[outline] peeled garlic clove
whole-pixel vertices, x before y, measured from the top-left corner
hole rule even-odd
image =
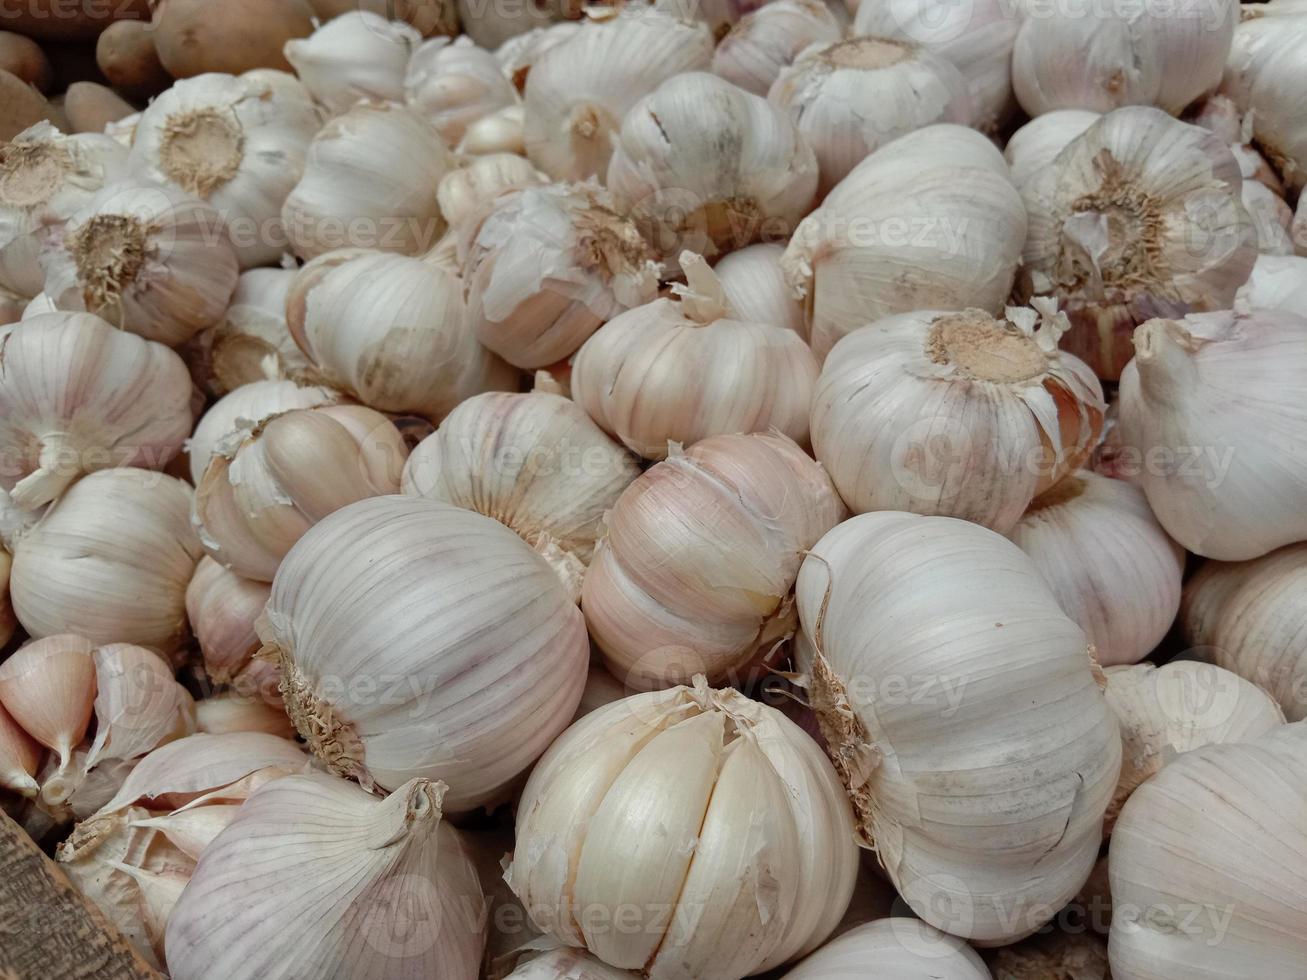
[[[462,140],[469,125],[519,101],[512,83],[493,53],[476,45],[469,37],[454,38],[434,38],[422,44],[408,62],[403,81],[403,99],[412,110],[429,122],[447,145],[455,146]]]
[[[774,0],[741,18],[719,42],[713,54],[712,71],[743,89],[764,97],[782,70],[790,65],[800,53],[813,44],[831,44],[841,39],[841,26],[829,7],[820,0]]]
[[[1276,166],[1290,189],[1301,190],[1307,182],[1307,123],[1291,108],[1293,100],[1289,93],[1301,92],[1307,77],[1307,9],[1286,9],[1283,15],[1247,19],[1235,28],[1220,90],[1252,117],[1253,132],[1258,144]],[[1275,4],[1262,8],[1273,13]]]
[[[722,257],[713,268],[722,288],[726,304],[738,318],[748,321],[766,323],[791,330],[807,339],[807,330],[803,307],[790,291],[781,261],[785,250],[784,245],[760,243],[730,253]]]
[[[42,747],[12,716],[4,707],[3,700],[0,697],[0,786],[28,797],[35,797],[41,788],[34,778],[40,766],[42,757]]]
[[[240,809],[239,804],[214,804],[179,810],[153,817],[131,818],[130,825],[134,827],[149,827],[160,831],[177,847],[193,860],[198,861],[205,848],[230,824]]]
[[[289,739],[295,736],[294,727],[282,707],[269,705],[261,699],[249,697],[238,691],[229,691],[195,702],[196,727],[198,731],[213,734],[253,731],[277,735]]]
[[[97,690],[95,702],[96,734],[84,764],[85,771],[110,759],[129,760],[146,754],[161,745],[195,732],[194,703],[190,695],[174,678],[171,666],[155,653],[138,646],[119,643],[97,648],[94,653]]]
[[[1009,139],[1004,150],[1004,155],[1010,167],[1013,183],[1021,188],[1033,177],[1045,170],[1067,146],[1101,118],[1101,114],[1087,110],[1067,109],[1050,112],[1038,116],[1018,129]]]
[[[206,674],[215,684],[229,684],[237,676],[261,645],[253,626],[266,604],[270,588],[267,584],[242,578],[205,555],[198,563],[186,591],[186,610],[191,629],[202,653]]]
[[[989,946],[1012,942],[1036,931],[1079,890],[1098,854],[1103,816],[1116,784],[1122,751],[1116,722],[1098,687],[1084,634],[1062,611],[1032,561],[1008,540],[969,521],[876,512],[852,518],[825,535],[801,566],[795,593],[802,630],[796,653],[832,759],[849,789],[864,842],[875,847],[881,865],[913,911],[935,927]]]
[[[82,474],[115,465],[162,468],[179,451],[191,428],[190,379],[180,358],[166,347],[118,330],[90,314],[56,313],[35,317],[16,328],[0,329],[5,368],[0,376],[0,453],[17,463],[0,476],[0,484],[19,508],[34,509],[51,502]]]
[[[283,778],[255,793],[232,822],[204,852],[168,922],[166,947],[170,975],[177,980],[217,977],[233,980],[299,973],[329,980],[378,980],[382,977],[439,977],[443,980],[476,980],[485,936],[482,892],[460,833],[442,821],[443,783],[412,779],[381,800],[342,780],[322,774]],[[214,919],[214,903],[225,903],[233,887],[242,893],[239,912]]]
[[[631,972],[611,967],[583,951],[568,947],[560,947],[529,960],[516,968],[505,980],[630,980]]]
[[[776,434],[714,436],[650,468],[624,492],[606,518],[607,533],[584,580],[582,606],[590,632],[610,671],[632,689],[651,689],[682,683],[702,672],[711,684],[743,683],[796,627],[790,595],[804,552],[847,514],[826,473],[794,443]]]
[[[500,195],[510,190],[546,184],[546,178],[522,157],[514,154],[497,152],[474,158],[464,166],[451,171],[441,180],[437,194],[441,210],[450,226],[455,229],[486,207]]]
[[[991,975],[978,954],[964,942],[914,918],[892,917],[864,924],[822,947],[784,975],[784,980],[871,980],[877,978],[900,980],[990,980]]]
[[[1153,515],[1142,491],[1127,483],[1083,470],[1067,476],[1035,500],[1008,536],[1035,561],[1066,614],[1084,630],[1102,666],[1137,663],[1154,650],[1168,632],[1179,608],[1184,561],[1184,550],[1171,540]]]
[[[90,643],[81,637],[67,634],[36,640],[22,647],[0,665],[0,703],[16,723],[37,741],[59,754],[61,774],[69,768],[74,747],[83,739],[89,724],[96,695],[96,668]]]
[[[344,112],[361,99],[398,102],[403,99],[405,71],[411,57],[421,42],[421,34],[408,24],[361,9],[348,11],[320,26],[308,37],[289,40],[284,47],[285,57],[316,101],[334,113]]]

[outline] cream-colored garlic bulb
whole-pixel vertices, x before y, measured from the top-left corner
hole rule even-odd
[[[41,122],[17,135],[0,149],[0,286],[25,299],[36,295],[43,290],[44,274],[39,263],[40,240],[37,233],[46,227],[59,225],[106,184],[122,178],[127,170],[127,152],[114,140],[98,134],[64,135],[48,122]]]
[[[531,66],[550,49],[578,33],[583,27],[582,21],[565,20],[532,28],[505,40],[493,49],[505,75],[509,77],[518,91],[523,92]]]
[[[0,455],[12,462],[0,476],[0,486],[18,507],[32,509],[50,503],[82,474],[118,465],[160,469],[181,449],[191,427],[189,376],[181,359],[164,346],[115,329],[95,315],[76,313],[55,313],[35,317],[16,327],[0,328],[3,365],[0,371]]]
[[[132,179],[109,184],[72,213],[62,227],[52,232],[40,257],[46,274],[45,291],[59,309],[95,313],[121,329],[170,346],[181,343],[222,318],[239,278],[237,256],[224,238],[224,217],[210,205],[174,187]]]
[[[290,739],[295,737],[295,729],[282,707],[271,705],[259,698],[247,696],[239,691],[228,691],[195,702],[194,709],[197,731],[213,734],[225,734],[237,732],[262,732]]]
[[[407,496],[387,496],[353,503],[316,524],[294,547],[280,565],[259,631],[267,654],[279,657],[287,711],[315,754],[335,772],[390,790],[416,775],[449,780],[448,808],[459,813],[495,801],[569,723],[582,692],[589,649],[581,613],[549,564],[510,530],[490,518],[439,502]],[[357,695],[370,684],[385,697]],[[335,680],[347,676],[354,680],[342,690]]]
[[[848,904],[858,867],[851,814],[835,772],[810,737],[781,714],[730,689],[712,690],[699,678],[694,685],[625,698],[582,718],[556,741],[534,769],[517,808],[516,847],[506,878],[536,925],[568,945],[583,946],[608,965],[637,970],[651,980],[688,977],[729,980],[771,969],[815,949],[836,925]],[[624,908],[632,927],[613,928]]]
[[[1241,189],[1241,200],[1255,228],[1258,253],[1282,256],[1294,254],[1294,246],[1290,233],[1295,213],[1277,193],[1258,181],[1245,179]]]
[[[85,735],[92,716],[96,693],[96,666],[91,643],[76,635],[60,634],[33,641],[18,650],[0,665],[0,704],[14,721],[35,740],[58,754],[61,774],[68,770],[74,749]]]
[[[718,281],[701,257],[687,251],[679,257],[690,284],[680,289],[678,299],[662,298],[619,315],[599,329],[574,357],[571,383],[574,400],[603,428],[645,459],[666,458],[670,441],[690,445],[711,435],[777,430],[800,444],[808,443],[808,415],[819,366],[801,337],[790,329],[734,318]]]
[[[1047,169],[1065,148],[1101,118],[1101,114],[1086,110],[1068,109],[1052,111],[1039,116],[1019,128],[1009,139],[1004,150],[1004,155],[1010,167],[1013,183],[1021,188],[1033,177]]]
[[[1022,189],[1030,219],[1019,295],[1055,295],[1074,323],[1063,347],[1087,361],[1105,379],[1116,379],[1133,353],[1128,340],[1135,326],[1152,317],[1228,308],[1250,271],[1257,254],[1256,231],[1240,200],[1242,177],[1227,144],[1214,133],[1180,122],[1153,107],[1129,107],[1108,113],[1067,146],[1043,172],[1031,178]]]
[[[706,72],[688,72],[672,77],[634,105],[623,119],[605,180],[622,213],[629,215],[660,256],[672,262],[685,248],[710,258],[759,241],[784,241],[812,207],[819,171],[813,150],[790,117],[765,99]]]
[[[43,750],[41,745],[20,725],[13,718],[0,701],[0,787],[27,797],[35,797],[39,791],[39,785],[34,777],[40,767]]]
[[[271,582],[283,557],[311,526],[341,507],[367,497],[396,493],[408,451],[398,430],[385,416],[365,406],[344,405],[295,410],[275,417],[220,444],[194,493],[193,519],[208,556],[245,578]]]
[[[1099,383],[1085,364],[1058,350],[1057,341],[1066,328],[1066,319],[1043,303],[1037,310],[1012,307],[1003,320],[976,309],[960,313],[922,312],[886,318],[848,335],[832,350],[814,392],[811,420],[814,450],[852,511],[898,510],[964,518],[1007,534],[1035,497],[1082,464],[1095,445],[1106,406]]]
[[[136,173],[158,183],[167,184],[208,201],[223,217],[222,229],[244,268],[275,263],[289,247],[281,220],[281,206],[303,172],[308,144],[321,124],[320,113],[307,89],[290,75],[279,71],[256,71],[237,76],[213,72],[178,81],[151,101],[136,127],[130,161]]]
[[[1307,480],[1307,456],[1288,449],[1307,439],[1307,406],[1296,394],[1307,366],[1307,317],[1273,310],[1257,310],[1250,313],[1225,312],[1189,315],[1182,320],[1153,319],[1134,331],[1135,358],[1121,375],[1120,416],[1123,443],[1153,462],[1142,469],[1141,484],[1159,521],[1172,537],[1190,551],[1205,557],[1234,561],[1256,558],[1284,545],[1307,539],[1307,511],[1301,505],[1301,488]]]
[[[241,578],[206,555],[198,563],[186,592],[186,607],[189,624],[202,653],[206,674],[214,684],[233,684],[245,693],[248,686],[247,669],[256,666],[250,661],[261,645],[253,624],[265,607],[270,590],[269,584]]]
[[[344,252],[303,268],[288,300],[288,326],[316,372],[329,383],[375,409],[389,412],[414,413],[437,421],[467,397],[489,390],[515,389],[518,375],[477,341],[463,296],[463,284],[455,273],[435,261],[377,252],[353,254]]]
[[[479,221],[467,221],[459,247],[470,308],[480,342],[512,364],[527,369],[549,366],[572,355],[599,326],[622,311],[653,300],[658,288],[658,270],[652,245],[646,242],[633,222],[622,216],[612,196],[595,184],[552,184],[541,187],[528,187],[500,195]]]
[[[611,967],[582,950],[565,946],[561,946],[526,961],[507,976],[504,980],[629,980],[634,975],[629,971]]]
[[[791,593],[804,553],[847,514],[825,471],[788,438],[771,434],[717,436],[700,441],[649,469],[624,492],[605,520],[607,531],[583,584],[582,605],[588,628],[611,673],[633,690],[649,690],[687,682],[700,673],[715,685],[742,683],[764,667],[796,627]]]
[[[170,652],[183,642],[187,633],[183,595],[202,550],[189,521],[191,489],[179,479],[137,468],[114,468],[91,473],[72,485],[38,522],[11,542],[13,565],[10,582],[11,599],[17,617],[31,637],[73,632],[97,644],[126,642]]]
[[[795,294],[806,299],[812,347],[820,359],[842,335],[883,317],[926,309],[981,308],[994,315],[1002,312],[1009,296],[1026,234],[1026,211],[999,151],[979,133],[961,126],[941,125],[920,129],[881,148],[856,167],[797,228],[782,261]]]
[[[975,951],[959,938],[943,933],[918,919],[894,917],[882,919],[860,926],[822,947],[784,975],[784,980],[990,980],[991,974]]]
[[[1153,651],[1168,633],[1180,606],[1184,551],[1169,538],[1152,513],[1143,492],[1131,484],[1083,470],[1069,475],[1034,500],[1008,536],[1034,560],[1066,614],[1082,628],[1095,649],[1095,659],[1103,666],[1137,663]]]
[[[475,216],[503,193],[520,188],[545,184],[548,180],[524,158],[512,153],[493,153],[473,158],[465,165],[449,172],[441,181],[436,195],[442,212],[451,229],[457,230],[465,221]]]
[[[730,253],[719,260],[713,268],[723,291],[727,305],[739,319],[764,323],[792,330],[806,339],[807,326],[802,305],[793,295],[786,281],[782,260],[785,249],[781,244],[759,243]]]
[[[455,165],[451,154],[428,123],[403,105],[363,100],[319,129],[308,148],[303,175],[285,200],[281,215],[292,252],[305,260],[339,248],[354,247],[410,254],[422,253],[438,240],[445,227],[435,196],[441,178]]]
[[[1109,944],[1111,975],[1118,980],[1190,980],[1203,975],[1241,980],[1296,976],[1307,959],[1307,913],[1299,897],[1307,890],[1307,810],[1301,789],[1307,780],[1307,724],[1282,726],[1256,740],[1210,746],[1184,755],[1139,788],[1124,809],[1111,839],[1110,874],[1114,909]]]
[[[471,123],[519,101],[518,94],[495,55],[465,36],[457,39],[434,38],[421,44],[408,63],[403,83],[403,97],[410,109],[429,122],[448,146],[457,146]]]
[[[1259,145],[1279,170],[1286,183],[1294,190],[1301,190],[1307,182],[1307,123],[1293,107],[1295,96],[1307,81],[1307,7],[1277,15],[1247,19],[1236,27],[1220,90],[1252,117],[1253,132]],[[1273,13],[1277,5],[1272,3],[1261,8]]]
[[[1256,261],[1249,279],[1240,289],[1237,295],[1235,308],[1243,310],[1266,309],[1279,310],[1307,317],[1307,258],[1299,256],[1283,256],[1260,254]]]
[[[343,112],[361,99],[396,102],[403,100],[405,72],[411,57],[421,43],[421,34],[410,25],[366,10],[354,10],[336,17],[319,27],[308,37],[289,40],[284,47],[285,56],[301,81],[315,99],[333,113]]]
[[[912,41],[862,36],[827,45],[814,44],[799,55],[793,64],[782,70],[768,94],[769,101],[789,114],[813,148],[820,167],[820,189],[822,196],[846,177],[866,156],[901,136],[934,123],[970,124],[975,116],[967,81],[956,67],[943,57]]]
[[[1085,635],[1061,610],[1032,561],[1011,542],[969,521],[892,513],[863,514],[838,526],[819,542],[801,568],[795,592],[802,632],[796,651],[831,757],[851,794],[864,843],[872,845],[898,891],[916,914],[941,930],[985,944],[1004,944],[1033,933],[1077,892],[1097,858],[1104,812],[1117,782],[1121,753],[1116,721],[1099,688]]]
[[[539,169],[555,180],[580,180],[605,174],[613,148],[612,141],[630,107],[666,80],[684,72],[709,69],[714,39],[703,23],[689,23],[656,9],[632,5],[609,17],[586,21],[574,34],[542,53],[531,67],[524,91],[526,154]]]
[[[472,156],[496,153],[510,153],[525,157],[526,151],[524,132],[525,126],[524,108],[519,102],[505,107],[469,123],[456,149],[460,155]]]
[[[1307,545],[1295,544],[1275,551],[1259,559],[1240,563],[1206,562],[1186,585],[1180,619],[1186,641],[1197,655],[1265,689],[1277,700],[1289,721],[1307,720],[1307,653],[1299,640],[1307,626],[1307,606],[1302,599],[1307,578]]]
[[[712,71],[743,89],[764,97],[783,69],[789,66],[802,51],[814,44],[830,44],[840,40],[842,29],[830,7],[820,0],[773,0],[741,18],[719,42],[713,54]]]

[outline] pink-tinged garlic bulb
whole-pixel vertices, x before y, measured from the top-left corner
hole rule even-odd
[[[1295,256],[1280,256],[1261,254],[1257,258],[1248,281],[1240,288],[1234,308],[1244,310],[1266,309],[1282,311],[1307,316],[1307,257]]]
[[[738,318],[748,321],[766,323],[792,330],[807,340],[807,328],[803,306],[790,290],[782,263],[785,247],[780,244],[759,243],[739,250],[722,257],[713,268],[723,291],[727,305]]]
[[[875,978],[899,980],[991,980],[991,974],[975,951],[960,939],[942,932],[916,918],[894,917],[865,923],[817,950],[784,975],[784,980],[868,980]],[[867,0],[860,9],[866,10],[871,0]],[[1003,980],[1017,980],[1005,974]]]
[[[702,673],[714,685],[738,684],[763,667],[794,631],[796,622],[791,593],[804,553],[847,514],[826,472],[787,437],[769,434],[715,436],[697,443],[650,468],[624,492],[606,518],[607,533],[583,582],[582,605],[589,631],[612,675],[634,690],[672,687]]]
[[[19,725],[4,707],[0,698],[0,786],[26,797],[35,797],[41,788],[34,777],[41,764],[43,748],[23,727]]]
[[[285,57],[314,99],[333,113],[344,112],[361,99],[398,102],[403,100],[405,72],[411,58],[421,43],[421,34],[408,24],[361,8],[344,13],[319,27],[308,37],[289,40],[284,47]]]
[[[554,184],[511,191],[496,198],[481,220],[466,223],[459,248],[471,313],[480,342],[516,367],[534,369],[569,358],[600,325],[625,310],[651,301],[657,293],[659,271],[653,246],[642,237],[634,222],[622,216],[611,194],[593,184]]]
[[[773,0],[741,18],[719,42],[713,54],[712,72],[755,95],[765,96],[783,69],[789,66],[802,51],[814,44],[830,44],[840,40],[842,29],[831,9],[821,0]]]
[[[1050,112],[1039,116],[1019,128],[1009,139],[1004,150],[1004,156],[1010,166],[1013,183],[1021,188],[1033,177],[1047,169],[1065,148],[1102,117],[1100,113],[1084,110],[1068,109]]]
[[[1069,475],[1035,499],[1008,536],[1035,561],[1066,614],[1082,628],[1095,649],[1095,659],[1103,666],[1137,663],[1154,650],[1170,629],[1179,607],[1185,554],[1157,522],[1142,491],[1130,484],[1083,470]]]
[[[408,450],[399,431],[384,415],[363,406],[341,405],[290,411],[237,434],[220,444],[193,495],[193,521],[208,555],[242,577],[271,583],[282,558],[309,528],[332,512],[366,497],[397,493]]]
[[[257,665],[250,661],[261,645],[253,625],[266,605],[270,589],[269,584],[241,578],[206,555],[198,563],[186,592],[186,608],[189,624],[201,651],[206,674],[213,683],[221,685],[231,684],[250,695],[248,671]]]
[[[854,513],[889,510],[963,518],[1004,533],[1012,529],[1033,499],[1083,463],[1095,445],[1106,406],[1099,383],[1085,364],[1057,349],[1057,341],[1066,328],[1065,318],[1043,304],[1036,310],[1011,307],[1003,320],[975,309],[960,313],[922,312],[887,318],[849,335],[832,350],[815,390],[811,420],[814,451]]]
[[[526,159],[513,153],[500,152],[474,157],[457,169],[451,171],[441,180],[437,194],[441,209],[451,229],[448,239],[458,232],[463,223],[487,209],[492,202],[503,193],[525,187],[545,185],[548,181]]]
[[[734,318],[718,281],[701,257],[687,251],[679,258],[689,280],[676,299],[662,298],[617,316],[595,333],[574,357],[571,384],[574,399],[603,428],[645,459],[662,459],[668,455],[670,441],[688,445],[713,435],[777,430],[802,445],[808,442],[808,413],[819,368],[807,346],[793,330]]]
[[[1251,116],[1253,132],[1258,145],[1277,168],[1290,188],[1299,192],[1307,182],[1307,124],[1293,107],[1294,96],[1307,82],[1307,8],[1272,3],[1258,6],[1257,11],[1272,15],[1247,19],[1236,27],[1220,90]]]
[[[479,4],[474,0],[456,0],[457,17],[454,29],[443,33],[455,34],[459,25],[478,45],[490,49],[495,49],[524,33],[528,33],[557,21],[566,14],[576,15],[574,8],[560,0],[545,0],[527,5],[496,8]]]
[[[96,667],[91,643],[79,636],[60,634],[33,641],[18,650],[0,665],[0,703],[14,721],[36,741],[58,754],[61,775],[68,771],[74,749],[85,736],[92,716],[96,694]]]
[[[335,773],[391,790],[416,775],[447,778],[452,788],[446,802],[450,811],[463,812],[497,801],[571,720],[584,684],[589,647],[581,612],[549,563],[504,525],[474,512],[412,496],[386,496],[353,503],[319,522],[294,546],[279,567],[265,614],[258,627],[266,655],[279,658],[286,709],[312,750]],[[386,695],[357,697],[360,683]],[[356,681],[342,689],[336,680],[346,675]]]
[[[862,35],[830,45],[813,44],[780,74],[768,93],[768,100],[789,114],[813,148],[820,168],[820,193],[824,195],[844,178],[868,155],[901,136],[935,123],[972,124],[974,111],[966,80],[952,63],[918,43]]]
[[[1152,317],[1180,317],[1187,313],[1229,308],[1257,256],[1256,230],[1241,202],[1242,177],[1227,143],[1213,133],[1178,121],[1155,108],[1131,107],[1110,112],[1069,144],[1043,172],[1031,178],[1022,189],[1030,219],[1019,295],[1055,295],[1074,325],[1063,346],[1089,363],[1103,379],[1116,379],[1133,353],[1129,340],[1135,326]]]
[[[0,486],[18,507],[30,510],[48,504],[83,474],[118,465],[162,469],[181,448],[191,428],[191,380],[180,357],[164,346],[115,329],[93,314],[54,313],[35,317],[18,326],[0,329],[0,454],[8,462],[0,476]]]
[[[1291,449],[1307,438],[1307,405],[1295,395],[1307,366],[1307,317],[1273,310],[1256,310],[1249,313],[1223,312],[1190,315],[1182,320],[1153,319],[1134,331],[1135,357],[1122,374],[1120,390],[1122,440],[1145,460],[1139,480],[1160,523],[1177,542],[1196,554],[1224,561],[1240,561],[1259,557],[1279,547],[1307,539],[1307,511],[1302,506],[1301,488],[1307,480],[1307,457]]]
[[[512,82],[493,53],[480,47],[465,36],[456,39],[434,38],[422,44],[408,62],[403,82],[403,97],[409,108],[429,122],[448,146],[458,146],[469,125],[504,108],[519,103],[519,98]]]

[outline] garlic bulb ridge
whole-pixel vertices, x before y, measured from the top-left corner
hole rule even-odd
[[[403,98],[405,72],[411,57],[421,42],[421,34],[410,25],[363,9],[347,12],[326,22],[306,38],[287,40],[284,50],[286,59],[315,100],[332,112],[344,112],[360,99],[399,101]]]
[[[841,28],[830,8],[820,0],[774,0],[741,18],[719,42],[713,54],[711,71],[747,91],[764,97],[783,69],[789,66],[799,54],[811,45],[834,43],[840,39]]]

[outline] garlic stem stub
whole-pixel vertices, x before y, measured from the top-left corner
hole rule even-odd
[[[307,37],[287,41],[284,47],[285,57],[314,99],[332,113],[344,112],[361,99],[398,102],[403,99],[405,70],[421,41],[421,34],[410,25],[364,9],[344,13],[323,24]]]
[[[784,974],[784,980],[991,980],[991,975],[978,954],[964,942],[914,918],[891,917],[864,924],[830,942]]]
[[[783,69],[789,66],[802,51],[814,44],[830,44],[841,40],[841,25],[829,7],[821,0],[773,0],[741,18],[720,41],[714,50],[712,62],[713,73],[756,95],[765,96]]]
[[[0,786],[27,798],[35,798],[41,787],[34,778],[41,764],[44,749],[7,711],[0,699]]]

